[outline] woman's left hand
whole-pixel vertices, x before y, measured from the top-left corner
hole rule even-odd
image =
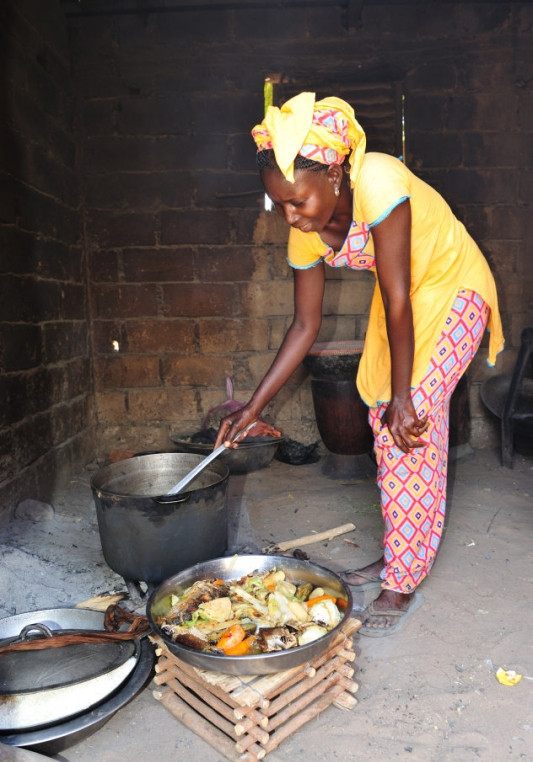
[[[427,416],[420,418],[417,415],[411,400],[398,400],[392,399],[382,418],[382,422],[387,426],[395,443],[404,453],[408,453],[411,449],[419,447],[425,447],[427,442],[418,438],[429,428],[429,422]]]

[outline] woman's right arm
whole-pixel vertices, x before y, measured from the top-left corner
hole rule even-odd
[[[325,282],[324,264],[304,270],[294,269],[294,317],[274,360],[271,366],[255,391],[247,405],[234,413],[222,419],[215,444],[215,448],[226,441],[233,441],[239,432],[258,418],[262,410],[280,390],[304,359],[319,333],[322,317],[322,305]]]

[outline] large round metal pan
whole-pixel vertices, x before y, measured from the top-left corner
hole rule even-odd
[[[53,756],[88,737],[106,724],[116,712],[132,700],[145,688],[152,676],[155,659],[154,649],[148,638],[142,638],[140,645],[140,654],[137,664],[130,676],[117,691],[89,711],[71,719],[32,731],[25,731],[18,733],[0,734],[0,743],[10,746],[25,748],[44,755]],[[100,614],[100,623],[103,628],[103,614]]]
[[[87,711],[113,693],[130,676],[138,661],[140,645],[136,641],[78,644],[62,648],[7,652],[0,659],[0,732],[16,732],[33,729],[59,722]],[[90,610],[62,609],[56,610],[34,611],[0,620],[0,644],[5,645],[19,641],[17,627],[28,634],[21,640],[31,640],[44,629],[52,635],[61,632],[75,633],[80,630],[103,630],[102,614]]]
[[[352,612],[352,597],[349,587],[332,571],[311,562],[280,556],[258,555],[240,555],[216,559],[198,564],[167,579],[152,592],[147,605],[147,615],[154,633],[161,637],[170,651],[185,662],[201,669],[235,675],[245,675],[268,674],[293,668],[305,663],[322,653],[341,629]],[[257,571],[264,572],[274,568],[285,571],[287,580],[295,584],[310,583],[316,586],[331,588],[346,601],[346,609],[341,622],[326,635],[308,644],[286,650],[254,655],[229,657],[197,651],[177,643],[163,633],[155,620],[170,608],[170,597],[171,593],[180,594],[197,580],[215,578],[230,581]]]

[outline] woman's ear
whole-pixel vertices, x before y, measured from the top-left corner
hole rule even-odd
[[[341,165],[337,164],[330,164],[327,171],[327,176],[330,183],[335,187],[340,187],[342,182],[343,176],[343,170]]]

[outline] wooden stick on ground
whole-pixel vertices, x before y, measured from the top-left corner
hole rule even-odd
[[[348,523],[323,532],[304,536],[296,539],[272,544],[262,549],[262,553],[266,554],[286,551],[306,545],[313,544],[318,542],[330,540],[340,535],[354,530],[356,526],[352,523]]]

